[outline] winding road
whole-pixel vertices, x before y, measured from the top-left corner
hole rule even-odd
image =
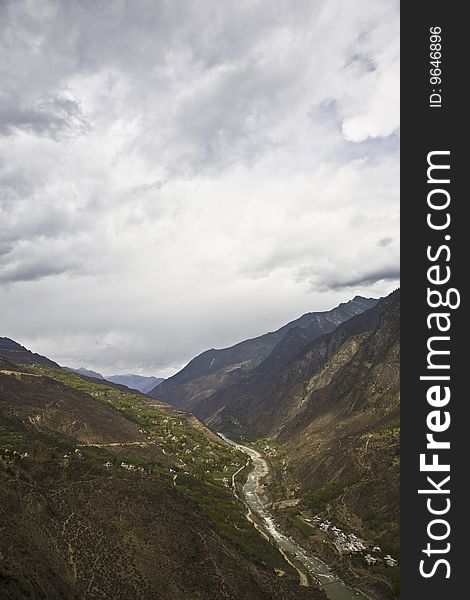
[[[291,565],[298,571],[301,585],[309,585],[307,574],[313,579],[319,581],[322,587],[330,600],[367,600],[366,596],[350,588],[330,571],[327,565],[315,556],[311,556],[300,546],[281,531],[269,512],[262,495],[261,479],[269,473],[269,465],[262,455],[252,448],[236,443],[219,433],[224,440],[251,457],[253,465],[252,469],[243,488],[244,499],[250,511],[247,516],[253,523],[250,513],[256,514],[264,529],[264,535],[268,536],[275,543]],[[232,483],[235,494],[237,494],[235,486],[235,474],[232,479]],[[243,466],[237,473],[241,471]]]

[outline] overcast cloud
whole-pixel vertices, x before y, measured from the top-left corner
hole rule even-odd
[[[327,309],[356,295],[385,295],[398,286],[399,84],[399,14],[396,0],[242,0],[41,1],[4,0],[0,5],[0,332],[65,365],[89,367],[105,373],[131,372],[168,376],[205,348],[222,347],[278,327],[307,311]]]

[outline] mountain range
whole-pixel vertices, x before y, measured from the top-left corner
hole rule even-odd
[[[298,523],[298,515],[307,515],[308,520],[319,513],[339,525],[375,542],[395,557],[399,556],[399,330],[400,294],[398,290],[378,301],[358,297],[325,313],[311,313],[275,332],[223,350],[211,350],[195,358],[181,371],[161,384],[151,395],[176,406],[190,410],[211,428],[235,439],[250,441],[269,453],[274,473],[268,488],[274,500],[280,505],[294,497],[296,508],[278,512],[278,517],[286,524]],[[309,533],[304,541],[315,553],[336,566],[345,579],[353,583],[359,579],[364,591],[378,598],[391,597],[397,585],[397,570],[356,564],[348,555],[339,556],[324,537]],[[295,529],[290,534],[299,535]]]
[[[99,379],[103,379],[139,391],[143,393],[147,393],[156,388],[165,379],[152,376],[144,376],[132,374],[103,376],[101,373],[85,368],[80,368],[76,369],[67,367],[61,367],[72,372],[89,377]],[[37,364],[46,365],[50,367],[61,368],[57,363],[44,356],[32,352],[12,339],[4,337],[0,337],[0,355],[16,364]]]
[[[0,388],[0,489],[6,497],[2,517],[7,525],[0,533],[0,546],[15,548],[0,570],[0,588],[6,598],[80,597],[92,590],[91,597],[229,599],[326,598],[320,589],[298,587],[295,571],[244,517],[244,507],[228,492],[227,482],[244,461],[243,455],[224,443],[215,431],[259,449],[269,462],[270,472],[262,485],[276,519],[293,539],[332,566],[343,579],[375,600],[396,598],[399,572],[395,560],[367,562],[362,555],[340,551],[327,529],[331,525],[358,537],[399,559],[399,335],[400,291],[381,299],[357,297],[329,311],[308,313],[273,332],[221,349],[211,349],[194,358],[180,372],[156,386],[147,394],[129,389],[133,381],[115,378],[113,383],[94,371],[70,371],[6,338],[0,338]],[[311,525],[319,519],[331,524],[324,528]]]
[[[272,397],[278,408],[255,413],[251,431],[265,432],[283,448],[296,488],[295,495],[300,499],[299,508],[314,514],[321,513],[367,540],[373,540],[383,551],[399,559],[400,442],[399,377],[400,343],[399,319],[400,313],[400,296],[398,290],[368,311],[345,322],[334,331],[310,344],[293,360],[274,384],[281,398],[289,398],[289,406],[277,401],[272,388]],[[367,568],[363,576],[366,591],[385,597],[396,589],[398,572],[394,569]],[[351,558],[336,556],[336,567],[350,573],[360,571]],[[325,544],[319,539],[311,538],[311,550],[321,554]],[[293,490],[292,485],[281,493],[282,498],[289,496]]]
[[[32,352],[12,339],[5,337],[0,337],[0,355],[13,363],[20,365],[23,364],[37,364],[44,365],[55,368],[59,368],[58,364],[46,357]]]
[[[339,324],[357,314],[375,305],[377,301],[374,299],[357,296],[352,300],[329,311],[308,313],[276,330],[255,338],[244,341],[228,348],[207,350],[193,359],[179,372],[166,380],[149,393],[154,396],[175,406],[189,410],[195,414],[206,413],[205,407],[208,398],[220,390],[241,381],[252,371],[268,359],[276,361],[281,354],[294,353],[296,347],[336,328]]]
[[[138,390],[143,393],[148,393],[154,389],[164,381],[164,378],[162,378],[151,376],[144,376],[133,374],[126,374],[124,375],[111,375],[105,376],[105,379],[111,382],[124,385],[132,389]]]
[[[94,378],[107,380],[107,381],[125,386],[131,389],[139,391],[143,393],[148,393],[157,387],[165,379],[153,376],[145,376],[133,374],[115,375],[103,375],[100,373],[83,367],[78,369],[66,367],[66,369],[81,375]]]

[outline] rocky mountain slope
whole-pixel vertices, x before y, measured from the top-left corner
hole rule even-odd
[[[399,555],[399,329],[400,295],[398,290],[368,309],[340,323],[331,331],[319,336],[307,326],[290,328],[265,359],[230,382],[226,379],[217,391],[192,403],[193,412],[212,428],[231,437],[250,441],[269,451],[275,475],[269,488],[275,502],[284,507],[277,516],[287,524],[296,523],[292,535],[303,531],[312,552],[335,564],[346,579],[360,579],[365,590],[375,598],[392,598],[397,584],[397,568],[385,565],[383,557],[372,565],[366,564],[364,556],[337,552],[333,543],[302,520],[317,515],[366,540],[397,559]]]
[[[250,395],[254,408],[244,413],[253,418],[251,426],[246,426],[247,435],[266,435],[256,443],[269,452],[276,475],[271,483],[270,490],[276,502],[294,498],[294,507],[289,501],[278,517],[291,526],[310,550],[336,566],[346,580],[363,587],[372,598],[393,598],[397,592],[398,567],[390,565],[399,558],[399,519],[400,425],[399,420],[400,298],[398,290],[366,312],[351,319],[305,348],[277,377],[273,377],[270,388],[259,386]],[[380,553],[367,564],[364,553],[337,553],[333,536],[308,524],[318,515],[344,531],[352,532],[371,545],[380,547]],[[388,555],[394,558],[387,564],[383,557]],[[263,411],[256,409],[261,403]]]
[[[311,588],[299,589],[296,573],[244,517],[243,510],[224,483],[245,459],[190,415],[122,387],[87,378],[37,362],[32,366],[16,365],[3,358],[0,362],[0,513],[0,597],[9,599],[64,598],[163,599],[269,599],[324,598],[323,593]]]
[[[391,296],[381,301],[370,309],[343,322],[335,330],[312,340],[302,332],[292,331],[280,342],[267,359],[238,382],[215,393],[199,406],[195,413],[213,428],[234,436],[241,435],[254,438],[275,435],[300,413],[302,422],[307,423],[315,417],[305,411],[305,403],[309,391],[315,383],[320,386],[326,381],[326,373],[319,373],[330,362],[338,367],[350,359],[362,341],[361,337],[372,331],[395,296]],[[329,372],[331,377],[332,368],[330,364]]]
[[[0,363],[0,448],[4,448],[0,484],[8,493],[7,513],[13,526],[0,532],[0,546],[13,546],[13,530],[17,530],[23,545],[4,572],[0,563],[0,587],[3,580],[9,598],[34,596],[37,587],[45,597],[105,596],[114,577],[124,597],[213,598],[213,589],[229,598],[321,598],[319,590],[299,588],[293,571],[278,554],[247,522],[239,505],[228,492],[227,482],[244,460],[180,405],[187,406],[214,430],[254,443],[268,458],[273,472],[265,488],[279,522],[313,554],[322,557],[355,587],[360,587],[374,600],[397,597],[399,545],[399,329],[400,295],[398,290],[380,302],[358,298],[327,313],[311,313],[277,331],[223,350],[211,350],[195,358],[185,369],[156,388],[152,395],[175,402],[173,407],[120,385],[77,375],[41,362],[20,345],[24,366]],[[364,540],[369,549],[380,545],[380,550],[366,560],[366,552],[338,550],[338,534],[330,531],[333,527]],[[102,547],[89,529],[98,522],[97,536],[110,537],[110,545]],[[87,548],[99,545],[95,567],[87,563]],[[178,533],[187,519],[194,524],[193,535]],[[197,573],[185,579],[183,565],[193,562]],[[158,573],[148,570],[147,554],[159,566]],[[85,500],[100,496],[105,500],[100,506]],[[69,526],[85,533],[68,538]],[[158,519],[151,511],[158,495]],[[56,555],[44,543],[53,538]],[[118,554],[117,547],[124,547],[125,562]],[[120,578],[109,564],[126,573]]]
[[[197,415],[207,413],[202,408],[208,398],[217,392],[242,380],[272,354],[276,355],[276,350],[283,342],[285,351],[295,352],[295,348],[306,341],[310,341],[334,329],[342,322],[366,310],[376,304],[376,300],[356,296],[354,299],[329,311],[308,313],[282,327],[278,330],[240,343],[228,348],[218,350],[211,349],[194,358],[182,370],[159,385],[150,395],[175,406],[189,410]]]
[[[352,523],[367,535],[372,534],[397,548],[398,542],[399,491],[399,295],[395,294],[381,303],[377,322],[370,330],[350,336],[336,353],[324,363],[322,369],[305,381],[303,388],[297,390],[293,400],[298,406],[297,415],[285,424],[277,439],[286,445],[292,465],[305,493],[305,497],[314,503],[319,490],[330,489],[330,497],[326,498],[331,510],[344,522]],[[334,343],[333,336],[329,343]]]
[[[0,337],[0,357],[3,357],[12,362],[18,364],[40,364],[52,367],[59,367],[58,364],[48,358],[32,352],[10,338],[4,337]]]

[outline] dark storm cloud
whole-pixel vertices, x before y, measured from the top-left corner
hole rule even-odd
[[[393,238],[389,237],[383,237],[385,238],[381,238],[377,241],[377,245],[381,247],[386,247],[390,245],[393,241]]]
[[[377,66],[374,60],[369,56],[361,54],[353,54],[346,65],[346,67],[354,66],[360,70],[363,70],[369,72],[373,72],[376,70]]]
[[[34,107],[9,106],[0,102],[0,135],[8,135],[20,129],[35,134],[49,136],[56,139],[60,133],[85,132],[87,124],[81,113],[78,103],[70,99],[58,98],[39,101]]]
[[[44,263],[35,261],[31,264],[11,265],[6,269],[2,269],[0,276],[0,282],[5,283],[32,281],[38,280],[49,276],[67,273],[71,271],[71,267],[62,264],[56,264],[49,262]]]
[[[364,286],[372,286],[379,282],[395,282],[399,280],[400,276],[400,272],[398,268],[394,267],[391,267],[386,269],[380,269],[373,271],[366,271],[355,277],[347,279],[341,279],[324,282],[327,286],[334,290],[345,288],[358,288]]]
[[[41,248],[36,248],[32,251],[34,247],[29,243],[25,242],[24,244],[11,245],[3,255],[0,255],[0,282],[6,284],[12,284],[16,282],[30,282],[53,276],[64,274],[72,275],[78,272],[84,265],[84,260],[78,256],[74,256],[69,253],[60,252],[59,248],[43,242]]]

